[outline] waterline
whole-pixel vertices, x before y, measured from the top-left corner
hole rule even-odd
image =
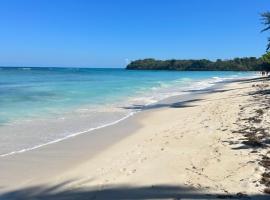
[[[69,138],[95,130],[116,124],[126,119],[147,107],[169,97],[181,95],[189,90],[198,90],[210,87],[216,83],[231,79],[242,77],[251,77],[255,73],[223,72],[150,72],[115,70],[68,70],[54,71],[49,70],[37,71],[30,69],[11,72],[11,80],[0,79],[0,86],[1,94],[4,98],[0,101],[0,118],[3,122],[0,126],[0,157],[3,157],[36,149],[44,146],[62,141]]]

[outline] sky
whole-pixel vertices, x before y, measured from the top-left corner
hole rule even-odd
[[[258,57],[265,53],[267,38],[270,34],[259,32],[263,28],[260,13],[270,10],[269,0],[0,0],[0,66],[78,67],[125,67],[127,63],[133,60],[146,58],[167,59],[199,59],[204,58],[214,60],[218,58],[227,59],[237,57],[254,56]]]

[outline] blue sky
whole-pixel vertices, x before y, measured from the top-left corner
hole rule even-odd
[[[270,10],[269,0],[0,0],[0,66],[58,66],[69,67],[124,67],[127,61],[142,58],[168,59],[172,58],[183,59],[191,58],[196,59],[201,58],[214,59],[219,58],[223,59],[246,56],[259,56],[264,53],[268,34],[259,32],[263,27],[260,20],[260,13]]]

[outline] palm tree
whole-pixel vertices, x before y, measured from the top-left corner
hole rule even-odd
[[[268,11],[269,12],[262,13],[261,17],[262,16],[263,23],[265,26],[265,27],[262,31],[262,32],[270,30],[270,12]],[[268,42],[267,49],[265,50],[269,51],[270,49],[270,38],[268,38]]]

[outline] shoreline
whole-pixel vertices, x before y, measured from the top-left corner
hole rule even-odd
[[[239,101],[231,97],[243,99],[242,93],[248,91],[248,87],[239,88],[239,81],[229,83],[217,84],[215,88],[197,91],[184,98],[175,97],[165,102],[159,102],[156,106],[152,107],[110,127],[96,130],[91,134],[82,134],[77,137],[21,154],[0,158],[1,177],[0,192],[4,195],[9,191],[22,191],[26,188],[45,185],[43,189],[55,185],[65,183],[61,189],[70,190],[77,188],[97,188],[106,190],[113,185],[121,185],[126,184],[142,186],[155,184],[158,189],[160,184],[183,185],[194,188],[196,193],[206,189],[210,195],[214,189],[226,196],[237,191],[251,195],[257,194],[260,188],[255,188],[252,182],[260,171],[251,170],[257,166],[253,163],[247,163],[253,156],[244,150],[233,151],[229,145],[221,140],[228,140],[232,136],[231,129],[235,128],[234,122],[238,114]],[[230,178],[223,183],[218,179],[227,174]],[[236,170],[238,172],[237,177],[231,177],[230,172]],[[240,180],[245,176],[250,177],[239,184],[236,180]],[[242,171],[238,171],[239,163],[246,167]],[[217,187],[211,179],[222,185]],[[215,156],[209,160],[208,155]],[[199,167],[205,168],[202,172]],[[209,178],[204,177],[205,172]],[[224,166],[224,171],[219,166]],[[143,179],[146,175],[148,180]]]
[[[82,134],[87,134],[93,131],[104,128],[110,126],[112,126],[140,112],[142,112],[150,107],[154,106],[155,108],[155,105],[160,103],[170,101],[170,99],[176,99],[186,97],[184,96],[195,95],[200,91],[207,90],[205,89],[210,90],[217,87],[221,84],[227,83],[236,80],[246,79],[244,78],[221,78],[221,80],[214,81],[214,80],[210,81],[210,83],[208,79],[207,83],[211,85],[201,88],[196,88],[192,90],[184,90],[180,92],[184,93],[179,95],[174,95],[167,97],[165,97],[161,99],[156,101],[156,102],[143,105],[140,109],[136,108],[136,106],[132,107],[132,105],[125,108],[132,110],[131,112],[119,119],[96,127],[90,128],[86,130],[76,132],[68,135],[64,137],[53,140],[42,144],[38,144],[32,147],[25,148],[20,150],[16,150],[11,152],[0,154],[0,158],[3,157],[10,156],[23,153],[37,149],[49,145],[56,143],[78,136]],[[215,78],[217,77],[212,77]]]
[[[110,126],[112,126],[134,115],[136,113],[131,113],[118,120],[114,121],[114,122],[99,126],[95,128],[91,128],[87,130],[75,133],[68,135],[65,137],[57,139],[54,140],[43,144],[37,145],[33,147],[28,148],[16,151],[11,152],[9,153],[1,154],[0,157],[5,157],[14,155],[24,153],[30,151],[47,146],[53,144],[69,139],[80,135],[82,134],[86,134],[96,130],[104,128]]]
[[[145,108],[129,117],[123,119],[116,123],[89,131],[83,132],[83,133],[60,140],[53,141],[45,145],[41,145],[28,151],[23,151],[19,153],[13,153],[7,156],[1,156],[0,161],[6,160],[9,163],[17,160],[32,160],[32,157],[38,157],[34,154],[47,154],[47,151],[52,151],[57,154],[58,149],[64,149],[61,151],[66,151],[68,148],[68,152],[63,152],[68,154],[72,154],[72,151],[77,152],[82,148],[78,143],[83,140],[86,141],[92,140],[89,145],[95,146],[92,141],[97,140],[100,144],[100,148],[94,146],[95,152],[90,154],[93,156],[105,148],[118,142],[122,139],[131,135],[140,127],[137,123],[141,116],[150,111],[151,113],[151,109],[163,109],[158,105],[165,105],[162,107],[166,107],[166,104],[173,104],[179,101],[186,102],[194,100],[202,96],[209,91],[221,88],[226,84],[226,81],[222,81],[216,83],[208,88],[196,90],[186,94],[169,97],[156,103],[149,105]],[[3,172],[6,166],[6,171],[9,171],[10,176],[11,176],[17,173],[19,177],[19,175],[21,170],[14,166],[14,170],[10,170],[10,165],[4,166],[4,162],[0,162],[0,168]],[[124,132],[123,130],[130,132],[127,134],[116,134],[119,135],[115,138],[112,138],[113,136],[109,134],[111,128]],[[73,146],[74,142],[77,146],[77,149],[72,150],[68,147]],[[50,159],[50,157],[55,155],[44,155],[48,157],[43,158],[44,161]],[[4,178],[0,175],[0,180],[9,179],[9,175]],[[109,144],[103,143],[105,139],[110,139]],[[88,155],[82,159],[81,160],[88,159]],[[32,161],[23,161],[27,163]],[[0,193],[1,191],[1,184],[0,182]],[[61,172],[61,166],[59,170]],[[128,124],[128,127],[125,125]]]

